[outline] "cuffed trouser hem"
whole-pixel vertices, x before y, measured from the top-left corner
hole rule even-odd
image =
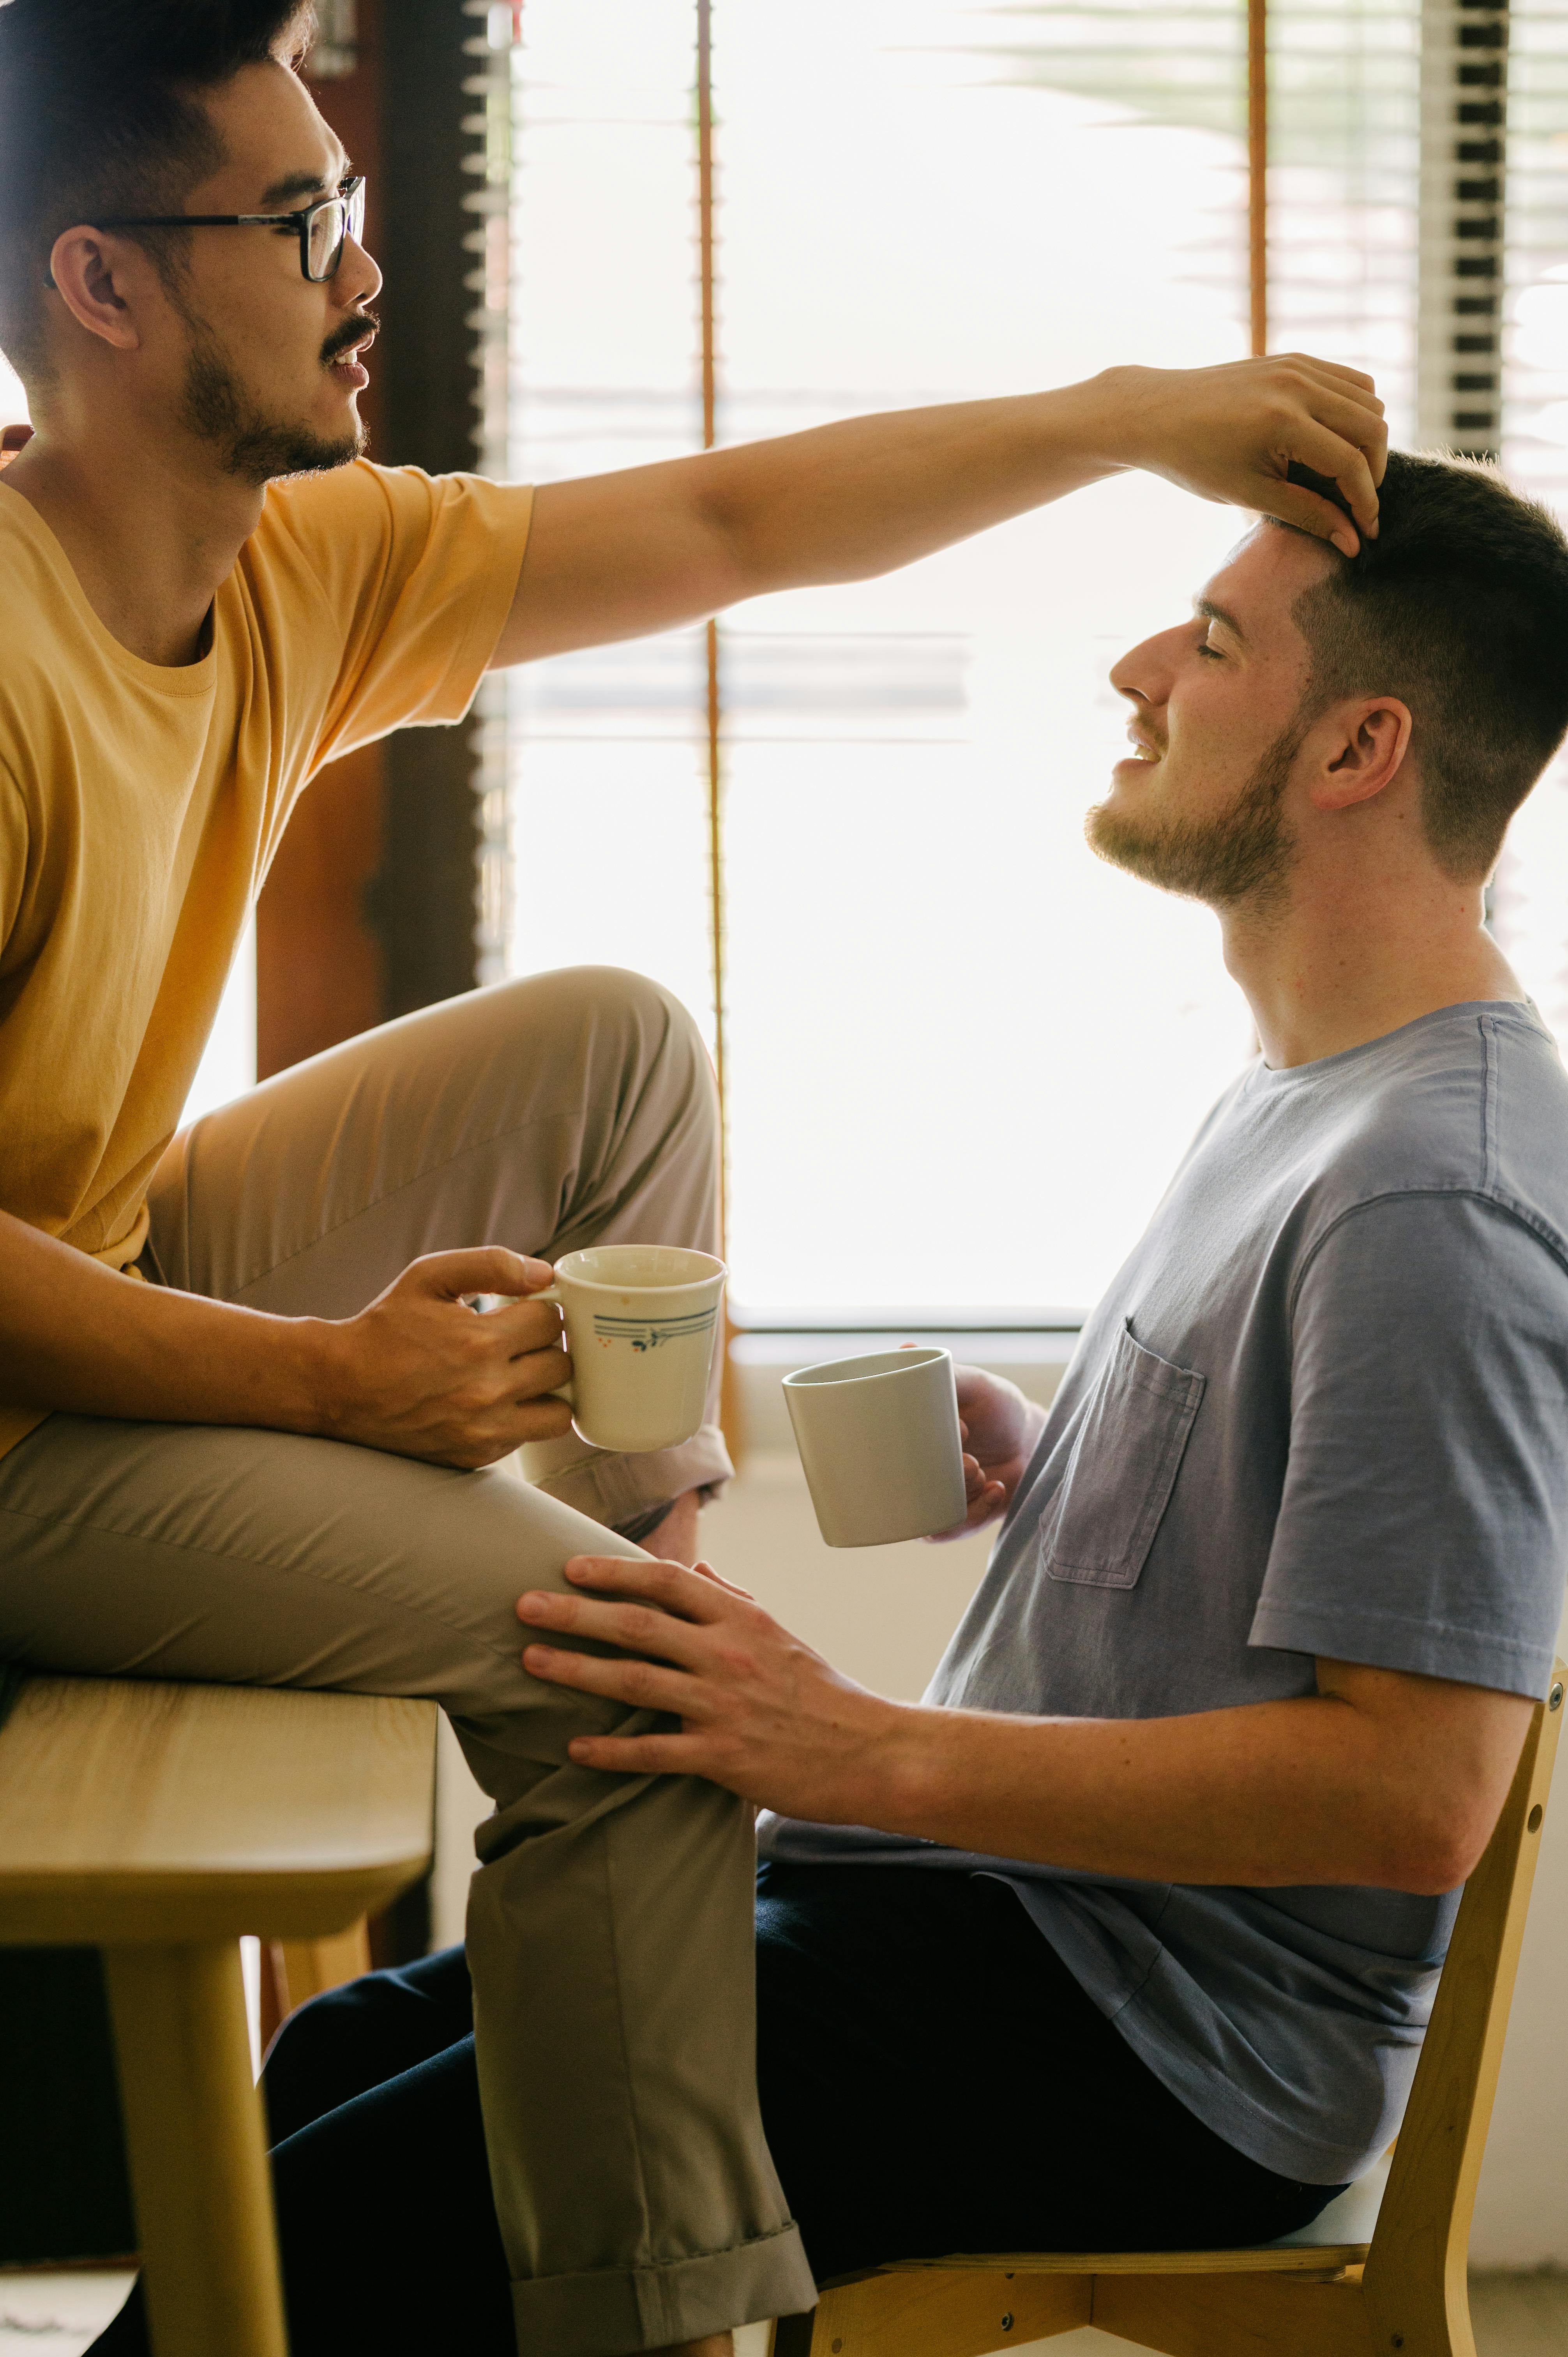
[[[695,1488],[711,1498],[729,1480],[735,1471],[720,1428],[706,1424],[689,1440],[671,1448],[635,1454],[601,1452],[572,1434],[558,1441],[526,1445],[519,1454],[523,1476],[546,1494],[607,1526],[617,1527],[653,1505],[672,1500]]]
[[[744,2324],[811,2309],[817,2291],[794,2223],[724,2253],[645,2267],[598,2270],[513,2282],[511,2288],[519,2348],[550,2357],[630,2357],[630,2352],[666,2347]]]

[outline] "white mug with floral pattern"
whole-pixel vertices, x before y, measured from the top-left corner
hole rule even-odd
[[[555,1394],[572,1405],[574,1424],[581,1437],[607,1450],[647,1452],[678,1445],[694,1436],[703,1421],[714,1361],[722,1335],[722,1304],[727,1268],[721,1260],[698,1251],[663,1245],[605,1244],[573,1251],[555,1264],[553,1284],[529,1298],[559,1303],[574,1374]]]

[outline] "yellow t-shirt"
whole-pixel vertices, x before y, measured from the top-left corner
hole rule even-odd
[[[189,667],[156,667],[122,647],[92,611],[56,538],[27,498],[0,480],[0,1208],[117,1269],[135,1260],[147,1236],[146,1192],[197,1070],[242,929],[299,791],[324,762],[408,722],[455,722],[467,710],[510,607],[528,532],[529,494],[478,478],[383,469],[360,461],[332,473],[270,486],[263,517],[213,603],[210,650]],[[0,1454],[35,1427],[48,1411],[0,1405]]]

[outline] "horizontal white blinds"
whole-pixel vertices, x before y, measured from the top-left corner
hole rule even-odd
[[[1112,484],[883,581],[775,598],[739,610],[721,629],[731,1253],[742,1303],[808,1317],[811,1310],[1081,1305],[1115,1265],[1207,1103],[1246,1051],[1246,1012],[1219,966],[1210,919],[1099,866],[1080,839],[1081,814],[1116,756],[1122,707],[1103,682],[1109,662],[1184,608],[1237,520],[1144,480]],[[1184,365],[1246,350],[1246,7],[982,6],[962,0],[714,0],[718,432],[721,442],[791,430],[877,406],[1051,384],[1126,358]],[[1568,4],[1520,0],[1504,11],[1446,0],[1456,103],[1460,66],[1501,61],[1504,201],[1434,190],[1431,107],[1423,125],[1423,0],[1271,0],[1269,184],[1271,345],[1316,350],[1375,371],[1399,441],[1418,434],[1418,396],[1434,386],[1455,414],[1500,397],[1449,380],[1499,372],[1502,436],[1509,469],[1552,496],[1568,491]],[[504,344],[494,348],[491,420],[512,473],[542,479],[632,465],[699,447],[702,428],[692,0],[527,0],[509,59]],[[705,668],[699,633],[676,635],[533,667],[509,692],[490,730],[516,888],[503,934],[513,970],[600,958],[660,974],[698,1010],[710,1009]],[[1497,922],[1556,1020],[1568,1020],[1568,798],[1554,780],[1528,808],[1498,882]],[[1491,251],[1499,265],[1501,357],[1440,348],[1432,366],[1434,225],[1451,259]],[[1506,43],[1466,44],[1465,16],[1506,19]],[[491,216],[475,255],[493,293],[498,251]],[[491,9],[489,38],[511,43],[513,11]],[[1450,176],[1486,178],[1493,167],[1438,158]],[[1496,241],[1455,228],[1496,214]]]

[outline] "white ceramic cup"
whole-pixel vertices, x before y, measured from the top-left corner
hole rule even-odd
[[[967,1507],[953,1363],[945,1349],[900,1350],[813,1365],[787,1376],[783,1386],[800,1454],[823,1539],[835,1548],[886,1544],[944,1532],[963,1520]]]
[[[554,1394],[568,1401],[580,1436],[600,1448],[643,1452],[675,1446],[692,1437],[702,1426],[721,1325],[720,1309],[727,1271],[724,1262],[698,1251],[660,1245],[617,1244],[588,1247],[568,1254],[555,1264],[553,1284],[528,1298],[560,1303],[573,1378]]]

